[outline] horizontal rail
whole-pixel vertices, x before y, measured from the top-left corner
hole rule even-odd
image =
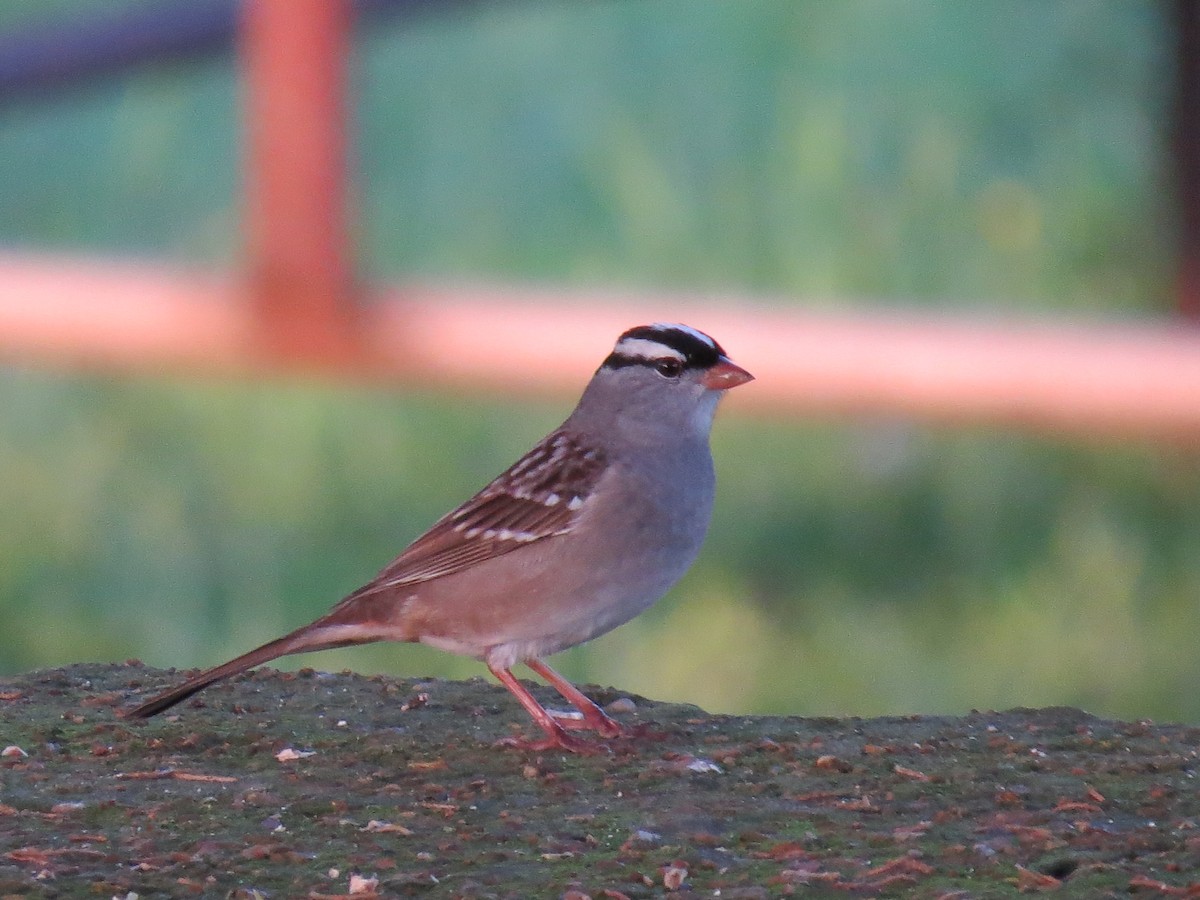
[[[0,253],[0,359],[134,371],[186,371],[252,374],[306,370],[336,376],[503,394],[562,395],[575,394],[623,328],[651,320],[681,320],[712,333],[759,380],[730,398],[731,408],[790,415],[849,414],[1022,427],[1087,437],[1135,437],[1200,445],[1200,328],[1149,322],[1000,321],[919,313],[812,312],[743,298],[518,288],[399,286],[370,290],[357,318],[357,350],[348,359],[343,348],[293,361],[275,357],[254,320],[247,290],[237,279],[156,264]]]

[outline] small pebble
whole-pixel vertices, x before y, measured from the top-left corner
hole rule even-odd
[[[631,713],[637,711],[637,704],[630,698],[624,696],[613,701],[606,705],[605,711],[616,714],[625,713]]]

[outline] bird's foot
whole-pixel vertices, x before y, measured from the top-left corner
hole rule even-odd
[[[618,722],[595,707],[594,716],[583,712],[554,710],[548,710],[557,725],[569,730],[589,730],[597,732],[603,738],[613,738],[624,736],[628,730]]]
[[[607,746],[577,737],[569,733],[556,723],[553,723],[553,729],[547,729],[544,737],[534,740],[515,737],[504,738],[496,742],[496,746],[526,751],[539,752],[562,750],[583,755],[595,755],[612,752]]]

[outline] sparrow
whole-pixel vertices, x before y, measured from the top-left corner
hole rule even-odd
[[[622,733],[622,727],[542,659],[606,633],[648,609],[684,574],[700,551],[710,520],[716,479],[708,441],[718,403],[727,390],[753,380],[709,335],[685,325],[657,323],[625,330],[589,382],[568,419],[479,492],[436,522],[373,578],[313,622],[193,677],[123,713],[128,718],[146,718],[164,711],[215,682],[286,655],[382,641],[418,642],[483,661],[541,728],[541,740],[513,743],[531,749],[594,752],[597,746],[568,733],[567,728],[588,728],[609,739]],[[511,672],[521,662],[555,688],[579,712],[578,718],[550,714]]]

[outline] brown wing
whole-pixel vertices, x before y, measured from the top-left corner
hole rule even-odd
[[[568,433],[556,430],[473,497],[438,521],[353,597],[442,577],[534,542],[570,531],[604,470],[606,460],[599,449],[585,446]]]

